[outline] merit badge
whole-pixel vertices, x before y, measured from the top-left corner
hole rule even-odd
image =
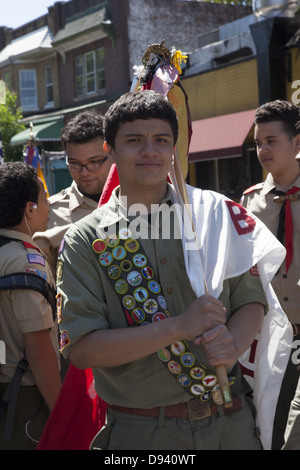
[[[192,385],[192,388],[191,386],[190,390],[192,394],[197,396],[201,395],[204,391],[204,387],[198,384],[194,384],[196,385]]]
[[[162,312],[158,312],[154,314],[152,318],[152,322],[155,322],[160,321],[166,318],[165,314],[162,313]]]
[[[132,237],[132,233],[130,229],[126,227],[124,227],[119,230],[119,238],[123,240],[126,240]]]
[[[169,371],[173,374],[180,374],[182,372],[182,368],[181,368],[180,364],[173,360],[169,361],[167,366],[168,366]]]
[[[118,294],[126,294],[126,293],[128,290],[128,285],[126,281],[122,279],[121,279],[117,281],[116,281],[115,285],[115,289]]]
[[[211,397],[212,396],[212,392],[210,391],[206,391],[200,396],[200,400],[204,402],[208,401]]]
[[[136,303],[133,297],[129,295],[128,295],[124,297],[122,302],[123,302],[124,307],[129,310],[131,310],[135,307]]]
[[[190,353],[184,353],[181,357],[180,359],[182,364],[187,367],[192,367],[194,365],[195,359],[194,355]]]
[[[170,360],[171,356],[170,352],[166,349],[165,348],[160,350],[157,353],[158,356],[160,360],[162,360],[164,362],[168,362]]]
[[[177,378],[177,380],[180,385],[184,387],[186,387],[190,386],[191,382],[191,380],[187,375],[183,374],[179,374]]]
[[[143,277],[148,280],[152,279],[154,275],[154,273],[152,269],[153,268],[151,268],[147,266],[143,268],[141,272],[142,272]]]
[[[107,246],[108,246],[112,248],[116,247],[119,243],[120,241],[116,234],[110,234],[112,235],[108,235],[108,237],[106,239]]]
[[[121,246],[117,246],[112,250],[112,254],[115,260],[121,260],[125,258],[126,254],[126,250]]]
[[[141,284],[142,280],[142,275],[137,271],[132,271],[127,275],[127,279],[128,283],[132,286],[137,286]]]
[[[137,308],[132,311],[132,317],[135,321],[135,322],[139,323],[143,322],[145,318],[145,314],[142,309],[138,308]]]
[[[139,244],[136,240],[132,239],[127,239],[124,244],[125,248],[127,251],[132,253],[137,251],[139,248]]]
[[[92,243],[92,248],[95,253],[99,253],[99,254],[106,250],[106,244],[104,240],[98,239]]]
[[[167,303],[165,298],[161,295],[159,295],[157,299],[158,299],[159,304],[161,308],[165,310],[167,307]]]
[[[184,343],[180,341],[176,342],[171,345],[171,349],[172,353],[176,355],[180,355],[185,352],[185,348],[186,350]]]
[[[132,265],[131,261],[127,260],[123,260],[120,264],[121,269],[126,272],[130,271],[132,267]]]
[[[197,380],[201,380],[205,375],[205,371],[202,368],[198,367],[193,367],[190,373],[193,378]]]
[[[108,252],[103,252],[99,257],[99,263],[103,266],[108,266],[112,263],[113,259],[111,254]]]
[[[134,298],[139,302],[143,302],[148,299],[149,294],[147,290],[145,288],[141,287],[140,287],[136,289],[135,290],[133,294]]]
[[[212,387],[216,385],[217,381],[217,377],[214,375],[206,375],[202,381],[203,384],[207,387]]]
[[[155,281],[149,281],[148,283],[148,287],[151,292],[156,293],[156,294],[160,292],[161,289],[159,284]]]
[[[152,314],[156,313],[158,309],[158,305],[156,301],[153,299],[149,299],[144,303],[143,307],[146,313],[151,314]]]
[[[135,254],[133,258],[133,264],[138,267],[142,267],[141,268],[145,266],[147,262],[147,258],[142,254]]]
[[[115,280],[119,278],[121,273],[121,271],[120,267],[116,265],[112,265],[108,270],[108,275],[111,279]]]

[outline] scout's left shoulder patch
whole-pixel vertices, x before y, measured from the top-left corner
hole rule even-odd
[[[42,266],[45,267],[45,260],[43,256],[36,254],[27,254],[27,258],[29,263],[32,264],[37,264]]]
[[[25,272],[38,275],[39,276],[46,280],[47,280],[47,273],[44,271],[36,269],[33,269],[27,268]]]

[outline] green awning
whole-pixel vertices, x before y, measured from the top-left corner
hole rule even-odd
[[[60,141],[60,135],[61,131],[64,126],[64,122],[63,119],[59,119],[51,120],[49,119],[44,121],[33,121],[33,138],[37,143],[45,141]],[[30,138],[31,130],[29,126],[27,129],[19,133],[12,137],[10,141],[11,145],[22,145],[28,142]]]

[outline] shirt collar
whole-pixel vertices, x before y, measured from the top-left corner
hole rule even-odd
[[[122,204],[122,201],[118,198],[119,190],[119,185],[113,191],[109,200],[101,209],[101,217],[98,226],[101,230],[102,229],[116,223],[122,219],[128,222],[130,218],[128,214],[128,210],[126,206]],[[171,194],[170,185],[168,184],[167,192],[165,197],[161,204],[165,204],[172,205],[172,199]]]
[[[267,194],[275,188],[278,190],[285,192],[286,192],[274,179],[271,173],[268,173],[267,177],[264,183],[264,184],[261,195],[265,195]],[[300,187],[300,174],[298,177],[292,185],[287,189],[291,189],[294,186]]]
[[[20,232],[16,230],[8,229],[0,229],[0,235],[3,236],[10,238],[19,239],[17,240],[23,241],[29,243],[34,246],[38,249],[38,247],[37,245],[29,235],[23,232]]]
[[[70,213],[82,205],[86,205],[94,209],[97,208],[98,203],[92,199],[88,197],[83,195],[79,190],[77,185],[75,181],[73,179],[70,190],[70,196],[69,205]]]

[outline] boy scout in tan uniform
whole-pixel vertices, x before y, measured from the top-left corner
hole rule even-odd
[[[96,209],[111,165],[103,150],[103,118],[100,114],[92,112],[83,112],[70,120],[62,131],[61,138],[67,157],[67,164],[73,181],[71,186],[50,197],[50,213],[47,231],[34,234],[34,240],[43,251],[51,267],[54,277],[56,272],[56,263],[60,245],[64,235],[70,226]]]
[[[45,423],[57,397],[61,384],[59,369],[59,354],[57,336],[57,324],[50,304],[40,292],[24,288],[15,290],[11,289],[0,291],[0,338],[6,346],[5,363],[1,365],[0,374],[1,417],[0,422],[0,449],[33,449],[37,444]],[[31,233],[46,226],[49,208],[42,182],[38,180],[34,169],[19,162],[14,164],[3,164],[0,168],[0,203],[1,225],[15,223],[19,215],[23,218],[21,224],[17,224],[11,228],[0,228],[0,238],[8,243],[0,247],[0,277],[20,273],[45,280],[54,290],[55,284],[50,268],[41,251],[33,241]],[[24,368],[21,377],[20,389],[13,389],[18,393],[15,408],[11,415],[10,408],[13,402],[13,394],[6,398],[8,386],[12,381],[21,360],[20,367]],[[25,186],[23,194],[17,188],[8,195],[3,182],[10,171],[10,177],[7,186],[11,192],[16,180],[21,187],[27,175],[30,186],[36,185],[40,192],[36,202]],[[16,194],[15,209],[16,219],[2,214],[12,206],[12,194]],[[22,208],[26,202],[25,210]]]
[[[255,120],[255,138],[258,157],[261,164],[268,173],[266,180],[250,188],[244,192],[241,202],[243,206],[262,220],[271,231],[286,246],[287,252],[286,258],[272,281],[273,287],[282,307],[293,327],[295,341],[300,339],[300,193],[300,169],[295,157],[300,149],[300,135],[298,127],[300,123],[300,108],[285,101],[275,101],[262,106],[257,110]],[[289,408],[294,395],[299,376],[297,365],[290,360],[285,375],[277,407],[273,433],[273,449],[280,449],[284,441],[284,434]]]

